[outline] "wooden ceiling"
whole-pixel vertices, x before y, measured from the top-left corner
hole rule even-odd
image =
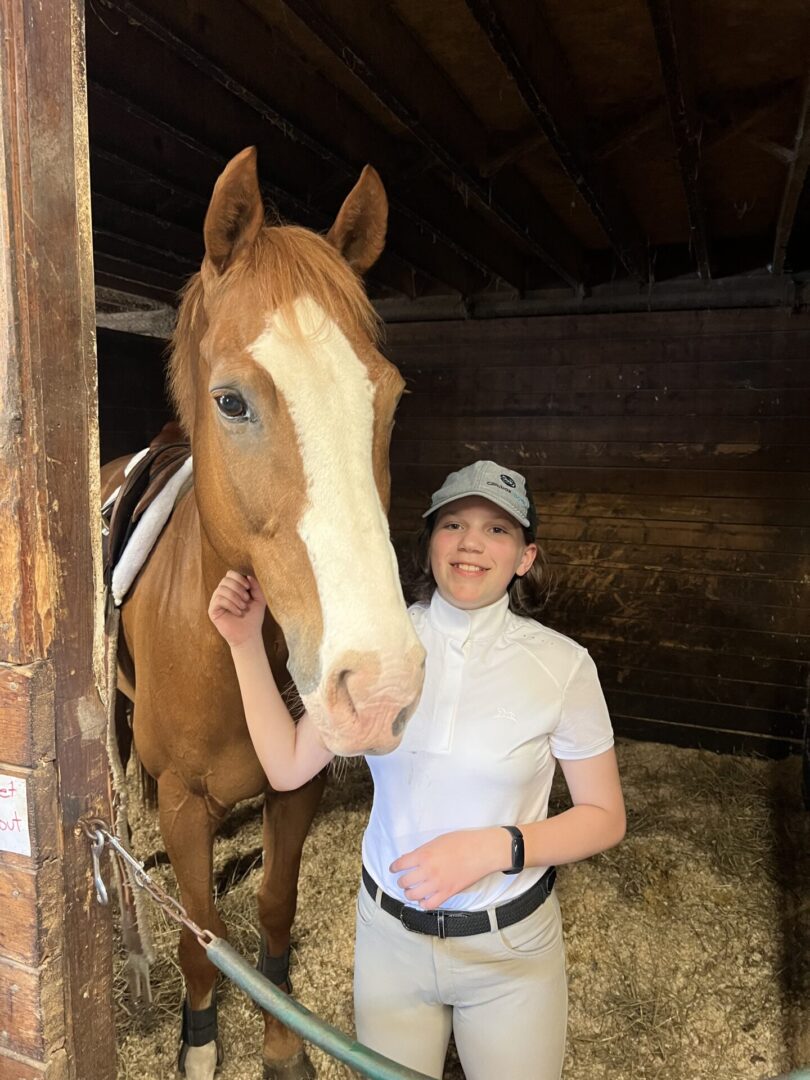
[[[382,174],[391,202],[388,249],[368,282],[373,296],[400,304],[461,303],[469,314],[486,299],[509,298],[517,304],[549,290],[578,301],[611,282],[639,292],[657,283],[756,275],[810,277],[810,6],[806,0],[373,0],[90,0],[85,11],[95,259],[100,301],[112,305],[173,304],[177,290],[200,263],[202,222],[213,183],[228,158],[248,144],[257,144],[266,201],[282,218],[325,230],[366,161]]]

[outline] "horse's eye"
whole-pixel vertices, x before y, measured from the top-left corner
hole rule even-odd
[[[225,392],[215,396],[216,403],[222,415],[227,418],[233,420],[244,419],[248,417],[248,406],[242,397],[236,393],[232,392]]]

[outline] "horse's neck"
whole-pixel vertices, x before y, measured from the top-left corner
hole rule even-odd
[[[209,540],[202,523],[193,483],[178,501],[172,519],[184,545],[188,547],[188,559],[198,556],[200,569],[199,584],[206,607],[216,586],[229,569],[227,564],[216,551]]]

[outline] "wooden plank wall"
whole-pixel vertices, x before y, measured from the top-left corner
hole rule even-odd
[[[100,460],[104,462],[142,450],[172,416],[165,384],[165,361],[167,342],[161,339],[98,328],[97,335],[100,436]]]
[[[777,755],[800,745],[810,666],[810,506],[808,448],[810,441],[810,314],[765,309],[543,317],[506,320],[396,324],[387,328],[387,352],[405,374],[410,392],[401,402],[392,445],[393,479],[392,527],[396,536],[413,529],[432,492],[448,470],[479,458],[492,458],[526,473],[540,510],[540,536],[555,584],[544,621],[587,645],[597,661],[617,730],[624,735],[672,743]]]

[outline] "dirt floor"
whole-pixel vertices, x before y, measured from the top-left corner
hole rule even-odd
[[[562,869],[557,880],[566,933],[570,994],[569,1035],[564,1080],[763,1080],[810,1063],[810,814],[801,809],[799,761],[770,762],[626,741],[617,746],[628,808],[628,833],[621,846],[603,855]],[[293,978],[297,997],[314,1012],[347,1032],[352,1032],[351,980],[355,906],[361,837],[370,806],[370,778],[362,761],[339,780],[332,778],[303,854],[298,913],[293,933]],[[176,932],[158,913],[153,920],[159,959],[152,971],[154,1001],[149,1007],[132,1007],[119,970],[119,1080],[155,1080],[174,1076],[182,985],[176,963]],[[254,894],[260,866],[261,821],[258,801],[236,809],[215,848],[221,911],[229,926],[232,944],[252,961],[258,950]],[[220,986],[220,1028],[226,1053],[220,1080],[258,1080],[261,1076],[261,1015],[234,986]],[[174,889],[153,814],[133,806],[137,853],[166,887]],[[349,1077],[351,1072],[313,1048],[311,1054],[321,1080]],[[445,1079],[460,1080],[463,1075],[451,1052]],[[565,807],[565,786],[557,782],[552,811]]]

